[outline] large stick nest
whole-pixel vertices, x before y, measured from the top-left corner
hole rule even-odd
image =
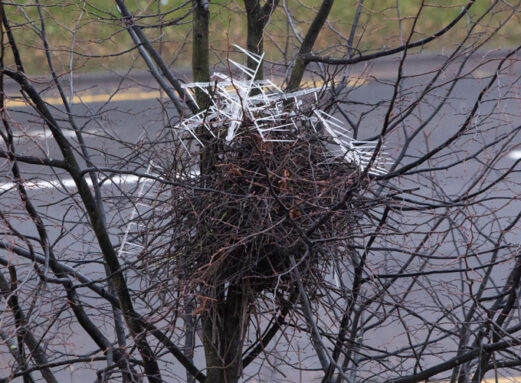
[[[147,255],[147,264],[160,265],[161,272],[188,282],[215,288],[230,284],[243,286],[259,291],[281,282],[289,268],[288,248],[300,265],[315,267],[330,261],[324,254],[338,254],[338,251],[311,251],[304,260],[304,235],[307,229],[324,216],[329,215],[318,231],[311,233],[311,238],[348,237],[353,228],[352,200],[340,203],[360,185],[360,172],[358,167],[342,158],[332,158],[331,153],[331,141],[312,129],[302,127],[284,134],[288,142],[263,142],[256,132],[246,131],[229,143],[217,138],[206,146],[202,155],[213,159],[213,163],[196,176],[185,177],[182,185],[170,187],[167,209],[163,209],[163,225],[154,229],[161,233],[161,242],[152,254]],[[173,172],[164,176],[179,183],[180,163],[172,165]],[[321,241],[320,250],[330,245]]]

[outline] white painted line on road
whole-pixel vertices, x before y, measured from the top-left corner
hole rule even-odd
[[[50,180],[28,181],[24,182],[24,187],[28,190],[45,190],[63,188],[75,188],[76,186],[74,181],[71,177],[66,179],[56,180]],[[119,186],[123,184],[135,184],[142,178],[135,175],[118,175],[111,178],[103,183],[103,186],[110,186],[115,184]],[[6,192],[5,191],[13,190],[17,187],[15,182],[7,182],[0,184],[0,191]],[[91,180],[87,178],[87,182],[89,186],[93,186]]]
[[[46,139],[53,138],[52,133],[47,129],[35,129],[37,130],[32,130],[19,134],[14,137],[17,140],[42,139]],[[62,129],[62,134],[67,138],[76,138],[76,132],[72,130]],[[85,135],[98,133],[102,132],[98,129],[94,130],[81,131]]]
[[[521,150],[514,150],[509,153],[509,157],[512,159],[516,160],[521,158]]]

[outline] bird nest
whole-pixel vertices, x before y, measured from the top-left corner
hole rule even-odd
[[[143,252],[147,268],[155,268],[158,273],[200,286],[209,286],[217,289],[232,285],[259,291],[281,283],[290,275],[290,258],[309,268],[321,266],[346,250],[331,238],[348,238],[353,230],[353,197],[360,186],[362,174],[382,174],[385,170],[380,156],[373,156],[376,143],[354,140],[341,122],[318,107],[320,88],[305,89],[285,94],[270,80],[255,81],[263,57],[241,50],[258,64],[257,72],[230,60],[247,77],[242,80],[219,73],[214,74],[215,82],[186,84],[185,89],[206,94],[209,105],[198,113],[182,120],[174,128],[178,146],[185,151],[174,156],[171,163],[163,167],[161,177],[168,186],[162,194],[161,209],[154,209],[153,220],[145,225],[149,238]],[[164,151],[157,157],[164,158]]]
[[[161,234],[161,245],[157,241],[154,253],[147,255],[147,264],[159,266],[161,271],[189,282],[217,288],[232,285],[246,286],[254,291],[266,289],[286,279],[290,268],[289,254],[293,255],[296,261],[303,266],[314,267],[331,260],[323,257],[326,241],[319,248],[306,253],[306,241],[321,238],[348,237],[353,227],[351,201],[346,201],[346,195],[352,194],[360,183],[360,167],[331,155],[332,140],[312,130],[303,127],[285,133],[285,142],[266,142],[254,131],[246,131],[229,143],[216,139],[204,148],[212,152],[214,162],[205,171],[190,177],[180,177],[178,170],[162,176],[175,184],[169,188],[170,197],[163,204],[162,224],[153,229]],[[327,216],[319,229],[310,233],[308,229]],[[180,169],[180,164],[175,164],[171,169]]]

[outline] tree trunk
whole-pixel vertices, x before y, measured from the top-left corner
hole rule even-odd
[[[215,383],[237,383],[242,373],[242,351],[247,324],[246,320],[249,303],[247,298],[242,293],[240,287],[229,287],[227,297],[221,296],[208,311],[202,314],[202,324],[203,338],[202,340],[205,352],[208,382]]]
[[[247,50],[258,55],[263,54],[263,34],[265,23],[265,16],[263,10],[260,5],[258,0],[251,1],[245,0],[245,6],[247,14]],[[258,64],[252,58],[248,57],[247,60],[247,64],[248,68],[256,70]],[[258,71],[255,80],[263,80],[263,64],[261,63]]]
[[[295,91],[299,86],[304,74],[307,64],[304,58],[305,55],[310,53],[319,34],[330,12],[334,2],[334,0],[323,0],[320,8],[316,16],[307,32],[299,50],[287,87],[287,91],[290,92]]]
[[[192,29],[193,36],[192,51],[192,76],[194,82],[210,82],[209,54],[209,12],[208,8],[201,5],[199,1],[194,0],[194,5]],[[215,149],[211,143],[212,135],[203,127],[199,127],[197,134],[205,146],[201,148],[199,169],[202,174],[207,174],[211,172],[216,160]],[[210,103],[208,95],[201,90],[196,88],[195,93],[196,101],[200,112],[207,109]]]
[[[193,35],[192,52],[192,74],[194,82],[209,82],[210,77],[209,60],[209,38],[208,34],[209,28],[209,10],[198,4],[198,1],[194,0],[194,6],[192,30]],[[199,109],[203,110],[208,107],[208,97],[205,93],[198,89],[196,89],[196,99]]]

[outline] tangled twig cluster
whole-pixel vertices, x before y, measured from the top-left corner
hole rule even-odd
[[[285,280],[290,274],[289,254],[302,266],[313,268],[328,262],[341,253],[338,242],[327,238],[348,238],[353,229],[352,199],[345,198],[356,193],[360,186],[362,174],[382,172],[382,168],[377,166],[364,172],[372,155],[372,143],[352,140],[333,117],[308,104],[303,112],[301,96],[318,93],[319,89],[309,89],[287,96],[274,89],[272,81],[254,81],[256,72],[232,62],[247,74],[247,81],[238,81],[223,75],[223,82],[213,84],[214,90],[209,92],[210,83],[197,83],[186,86],[204,91],[211,98],[210,107],[198,114],[182,121],[176,127],[184,153],[175,157],[161,178],[170,182],[168,189],[169,197],[164,197],[160,215],[155,214],[154,223],[144,225],[155,240],[148,245],[146,254],[147,266],[156,265],[157,269],[188,283],[219,290],[231,285],[256,291],[261,291]],[[312,244],[313,238],[320,238],[320,246]],[[252,55],[260,65],[263,57]]]
[[[210,146],[218,152],[218,160],[208,172],[187,178],[183,184],[169,187],[170,196],[163,214],[162,225],[154,227],[162,241],[155,242],[153,255],[147,254],[147,264],[160,265],[161,271],[191,282],[217,288],[229,285],[242,285],[257,291],[281,282],[290,268],[287,252],[291,251],[299,263],[312,267],[331,260],[323,257],[324,251],[313,252],[304,258],[303,246],[306,236],[306,230],[323,217],[329,215],[327,220],[311,238],[348,237],[353,227],[350,203],[342,204],[346,194],[358,184],[360,172],[358,167],[340,158],[332,158],[328,146],[332,145],[331,141],[310,129],[287,132],[288,141],[284,143],[265,142],[254,132],[243,134],[230,143]],[[174,173],[163,177],[179,180],[179,175]],[[328,244],[324,241],[318,250],[323,250]],[[331,251],[339,245],[331,243]]]

